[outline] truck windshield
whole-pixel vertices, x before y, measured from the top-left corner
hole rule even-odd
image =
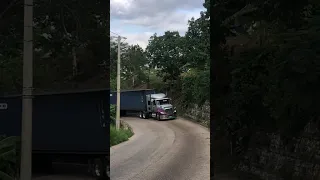
[[[159,105],[161,105],[170,104],[170,100],[168,99],[163,99],[161,100],[157,100]]]

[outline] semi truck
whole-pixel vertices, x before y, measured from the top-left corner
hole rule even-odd
[[[88,90],[76,90],[67,91],[34,93],[33,106],[32,139],[32,157],[33,165],[39,165],[50,173],[52,162],[72,162],[76,163],[87,164],[89,172],[94,176],[101,177],[107,177],[110,147],[109,142],[109,99],[110,89],[92,89]],[[22,106],[22,94],[16,95],[6,95],[0,96],[0,135],[13,136],[21,136]]]
[[[171,100],[166,94],[162,93],[157,93],[152,89],[142,89],[140,90],[125,90],[121,91],[120,95],[120,110],[122,115],[126,114],[129,111],[134,112],[138,112],[140,118],[146,119],[150,118],[154,118],[158,120],[175,119],[177,116],[177,112],[176,108],[172,105]],[[110,95],[110,104],[116,104],[117,95],[116,91],[112,91]]]

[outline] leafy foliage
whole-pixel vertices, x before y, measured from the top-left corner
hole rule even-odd
[[[18,168],[17,165],[18,160],[16,154],[16,147],[18,139],[17,137],[7,137],[2,135],[1,137],[0,135],[0,179],[5,180],[14,180],[17,176],[16,169]]]
[[[120,61],[121,71],[121,89],[127,89],[134,88],[138,86],[147,82],[146,70],[147,70],[146,64],[147,64],[145,53],[142,48],[138,45],[129,45],[126,43],[122,42],[120,43],[121,53]],[[116,90],[116,83],[118,51],[118,45],[115,39],[111,39],[110,44],[111,44],[110,51],[110,84],[111,90]]]
[[[210,86],[210,71],[208,70],[204,71],[194,70],[196,72],[190,73],[190,72],[185,74],[185,75],[182,79],[182,95],[183,101],[182,105],[186,105],[187,106],[190,104],[195,104],[202,105],[207,101],[209,100],[210,96],[210,90],[209,92]]]
[[[172,81],[176,80],[184,69],[184,65],[186,64],[185,57],[183,49],[183,45],[185,44],[185,38],[180,36],[178,32],[172,32],[168,31],[162,36],[153,35],[150,39],[146,50],[149,61],[151,66],[158,68],[158,75],[163,78],[164,81],[170,80]]]
[[[107,47],[109,39],[108,32],[108,24],[109,14],[105,10],[108,2],[97,1],[59,1],[55,2],[47,0],[35,1],[34,8],[34,87],[40,89],[70,89],[76,86],[95,87],[107,86],[109,77],[105,77],[109,67],[108,54],[104,48]],[[3,9],[0,9],[1,18],[0,25],[1,31],[0,52],[0,91],[5,92],[21,92],[22,86],[22,73],[23,19],[23,1],[5,1],[1,2]]]
[[[294,4],[284,1],[270,1],[263,3],[259,1],[225,1],[225,3],[215,3],[216,13],[214,17],[214,41],[211,46],[214,54],[213,78],[214,116],[215,138],[221,138],[228,137],[232,147],[233,155],[236,160],[243,158],[249,148],[254,148],[258,145],[249,144],[255,139],[255,134],[261,131],[280,133],[283,139],[290,141],[293,137],[299,135],[308,121],[319,121],[319,112],[316,110],[318,106],[319,64],[318,46],[319,40],[319,11],[318,13],[319,3],[314,1],[305,1]]]

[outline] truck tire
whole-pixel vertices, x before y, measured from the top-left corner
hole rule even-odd
[[[106,180],[108,176],[107,169],[107,167],[106,158],[98,158],[94,159],[92,167],[92,172],[91,172],[94,177],[97,177],[97,179],[102,180]]]
[[[143,119],[148,119],[148,113],[147,112],[143,112],[142,116],[143,114]]]
[[[156,120],[160,121],[160,119],[161,121],[160,116],[158,112],[156,115]]]

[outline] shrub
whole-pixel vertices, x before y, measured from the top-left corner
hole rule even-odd
[[[128,140],[133,134],[133,132],[129,129],[122,129],[122,128],[118,130],[116,128],[114,125],[110,125],[110,146],[113,146],[120,143]]]

